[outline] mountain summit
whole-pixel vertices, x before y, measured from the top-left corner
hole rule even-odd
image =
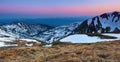
[[[73,32],[76,33],[111,33],[109,32],[114,33],[120,33],[120,12],[112,12],[110,13],[105,13],[101,15],[93,17],[94,18],[88,19],[86,20],[79,25]]]

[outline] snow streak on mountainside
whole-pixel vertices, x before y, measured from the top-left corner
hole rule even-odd
[[[118,12],[114,12],[110,13],[105,13],[99,16],[94,17],[90,19],[85,20],[85,21],[78,26],[74,31],[74,33],[107,33],[111,32],[116,33],[120,33],[120,13]]]

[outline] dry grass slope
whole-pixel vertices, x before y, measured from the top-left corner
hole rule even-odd
[[[110,42],[103,42],[91,44],[73,44],[67,45],[69,44],[62,45],[58,45],[50,47],[18,47],[5,50],[0,50],[0,62],[120,62],[120,41],[112,41]]]

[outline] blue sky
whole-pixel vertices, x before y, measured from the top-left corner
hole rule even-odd
[[[83,15],[97,15],[105,12],[120,11],[120,0],[0,0],[0,13],[11,13],[15,14],[13,13],[18,14],[40,14],[47,15],[45,14],[54,15],[75,15],[73,16],[78,15],[76,16]]]

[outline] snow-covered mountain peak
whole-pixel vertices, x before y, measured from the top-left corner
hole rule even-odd
[[[116,32],[114,33],[120,32],[120,12],[113,12],[109,13],[105,13],[101,15],[93,17],[94,18],[88,19],[86,20],[79,25],[74,31],[76,33],[103,33],[112,32]]]

